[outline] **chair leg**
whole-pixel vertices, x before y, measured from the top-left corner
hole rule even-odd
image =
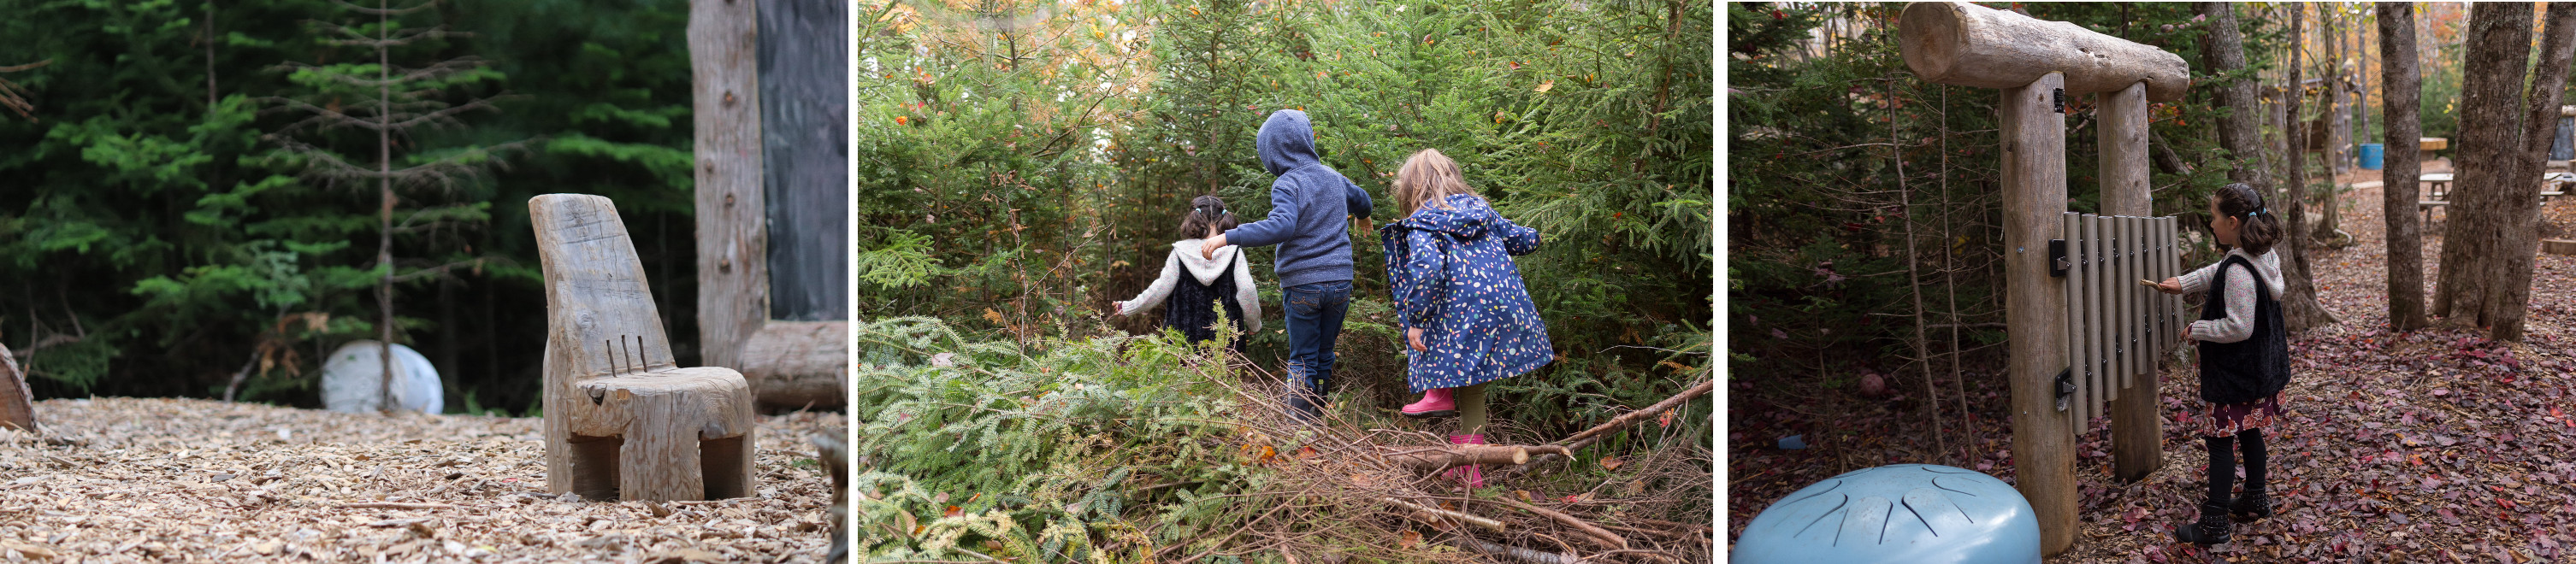
[[[574,435],[565,445],[571,450],[571,493],[576,494],[586,501],[607,501],[617,499],[619,493],[621,448],[625,441],[619,437],[593,437]]]
[[[657,426],[650,428],[630,429],[621,453],[620,478],[620,500],[691,501],[707,499],[700,458],[700,445],[695,428],[673,429],[668,426]]]
[[[703,440],[699,442],[701,471],[703,477],[705,500],[725,499],[751,496],[753,460],[749,446],[754,443],[753,431],[747,429],[742,435],[729,438]]]

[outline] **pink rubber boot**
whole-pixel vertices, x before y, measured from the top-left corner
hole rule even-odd
[[[1459,479],[1471,488],[1481,488],[1486,484],[1482,479],[1480,470],[1477,465],[1470,464],[1451,468],[1443,473],[1443,478]],[[1449,436],[1450,444],[1468,444],[1481,445],[1486,444],[1484,436],[1480,434],[1471,435],[1455,435]]]
[[[1401,409],[1402,415],[1413,418],[1452,417],[1457,415],[1455,402],[1453,398],[1453,388],[1435,388],[1426,391],[1422,399]]]

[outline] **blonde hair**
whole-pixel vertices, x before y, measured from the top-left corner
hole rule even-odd
[[[1452,209],[1445,201],[1446,196],[1456,194],[1476,195],[1475,190],[1466,184],[1457,164],[1436,149],[1423,149],[1410,156],[1401,166],[1396,176],[1394,193],[1402,215],[1408,217],[1425,204],[1444,209]]]

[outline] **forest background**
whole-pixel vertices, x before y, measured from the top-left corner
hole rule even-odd
[[[397,68],[426,68],[445,61],[449,70],[410,84],[419,99],[460,108],[487,99],[491,107],[392,136],[394,169],[446,161],[471,165],[445,182],[398,186],[393,239],[396,342],[413,346],[438,365],[450,411],[532,412],[537,400],[545,306],[524,201],[536,194],[564,192],[599,194],[616,200],[648,272],[670,335],[694,335],[687,7],[684,1],[449,1],[389,18],[389,26],[329,1],[130,2],[5,0],[0,5],[0,74],[15,105],[0,114],[0,336],[25,364],[38,398],[94,395],[219,397],[238,373],[244,399],[314,408],[319,361],[332,346],[377,335],[378,190],[374,181],[336,183],[313,174],[313,156],[293,150],[298,143],[372,168],[378,150],[373,130],[344,129],[273,136],[304,116],[286,110],[291,100],[333,110],[361,105],[375,94],[329,75],[373,76],[373,48],[336,42],[339,23],[365,33],[456,32],[419,38],[388,53]],[[682,366],[695,362],[694,338],[673,343]]]
[[[1391,175],[1410,153],[1434,147],[1451,156],[1503,216],[1543,233],[1541,250],[1516,259],[1560,356],[1550,366],[1493,385],[1495,442],[1545,443],[1675,395],[1711,376],[1713,117],[1709,2],[1567,2],[1512,0],[1469,2],[1307,1],[862,3],[856,103],[857,302],[861,363],[853,415],[860,429],[858,489],[885,493],[858,502],[863,540],[882,557],[1053,554],[1107,562],[1206,554],[1417,549],[1360,515],[1371,501],[1264,522],[1261,510],[1310,499],[1258,457],[1239,460],[1217,444],[1239,444],[1264,419],[1226,390],[1277,372],[1285,353],[1273,247],[1247,248],[1268,318],[1242,358],[1227,361],[1205,350],[1118,340],[1160,332],[1159,314],[1106,318],[1109,303],[1136,295],[1159,273],[1192,197],[1214,193],[1247,223],[1269,213],[1272,176],[1261,168],[1252,141],[1265,116],[1283,107],[1312,116],[1323,160],[1375,196],[1378,225],[1396,220]],[[1611,477],[1627,514],[1701,523],[1710,513],[1711,398],[1702,397],[1637,432],[1618,435],[1520,488],[1585,487]],[[1354,232],[1354,300],[1338,344],[1337,411],[1379,427],[1410,397],[1377,234]],[[1619,472],[1619,457],[1666,457]]]

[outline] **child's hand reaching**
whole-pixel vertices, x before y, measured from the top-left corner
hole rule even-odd
[[[2168,294],[2179,294],[2183,293],[2178,277],[2170,277],[2154,285],[2156,289],[2161,292]]]
[[[1411,349],[1417,351],[1428,351],[1423,340],[1424,329],[1418,327],[1408,328],[1407,334],[1409,343]]]
[[[1218,234],[1205,239],[1202,245],[1202,258],[1205,259],[1213,260],[1213,252],[1220,248],[1228,245],[1225,235]]]

